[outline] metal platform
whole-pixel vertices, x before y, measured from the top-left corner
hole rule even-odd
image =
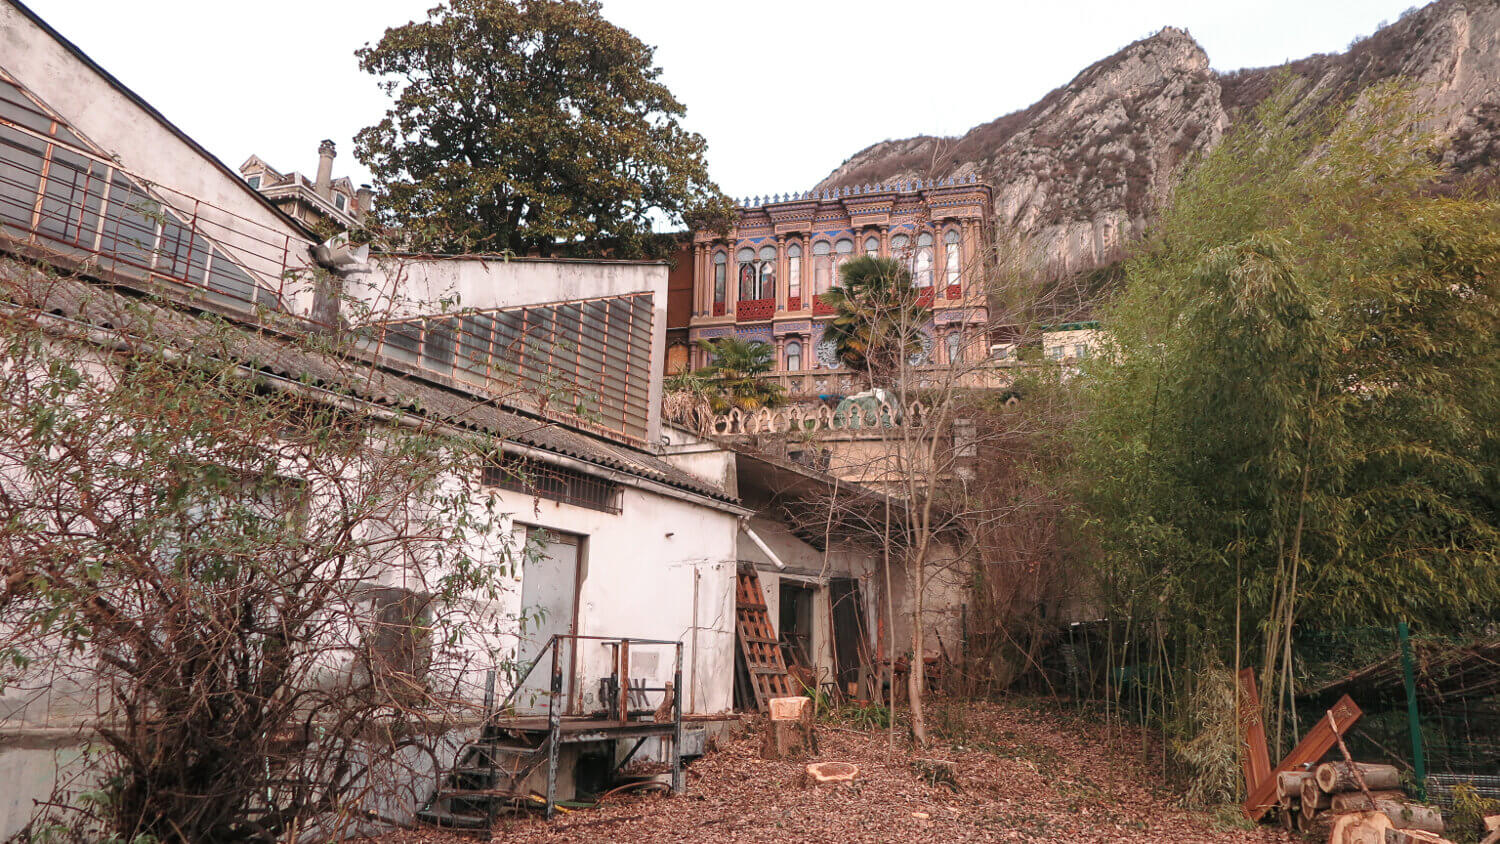
[[[681,642],[599,636],[553,635],[514,685],[507,698],[496,707],[487,693],[485,724],[478,739],[460,748],[454,765],[417,816],[419,820],[439,826],[478,829],[490,827],[499,809],[538,808],[550,819],[556,811],[559,750],[563,745],[634,739],[634,746],[613,768],[618,773],[650,737],[670,738],[671,749],[671,787],[674,793],[682,791],[682,647]],[[563,692],[563,671],[559,655],[559,642],[575,644],[579,640],[593,640],[615,650],[613,669],[604,686],[613,690],[604,713],[577,715],[567,713]],[[671,686],[652,688],[629,685],[630,646],[672,646],[676,655]],[[512,701],[549,650],[551,654],[550,691],[546,698],[545,714],[515,714]],[[655,721],[656,711],[630,710],[629,701],[631,693],[657,691],[671,694],[670,720]],[[546,764],[545,796],[521,791],[526,778]]]

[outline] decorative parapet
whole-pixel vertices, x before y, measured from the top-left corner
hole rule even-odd
[[[672,421],[702,436],[716,437],[770,434],[836,432],[850,433],[906,426],[922,427],[926,420],[929,408],[918,402],[912,402],[904,408],[869,396],[843,399],[835,409],[824,405],[809,407],[797,405],[748,411],[733,408],[725,413],[715,413],[704,400],[684,394],[668,395],[664,403],[665,414]]]

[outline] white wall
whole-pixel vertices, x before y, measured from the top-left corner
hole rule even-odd
[[[700,714],[722,713],[732,709],[735,636],[736,517],[733,513],[626,486],[622,492],[622,513],[612,514],[510,492],[500,492],[501,508],[514,513],[515,522],[584,536],[584,574],[580,582],[577,633],[584,635],[631,637],[683,641],[684,711]],[[585,711],[599,707],[598,678],[610,675],[609,657],[600,647],[581,647],[576,682]],[[633,653],[631,679],[647,678],[649,686],[660,687],[672,678],[671,648],[640,648]],[[697,595],[696,616],[694,609],[695,580]],[[661,696],[651,695],[652,706]]]

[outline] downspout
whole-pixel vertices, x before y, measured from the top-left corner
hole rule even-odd
[[[787,567],[764,541],[760,538],[750,526],[748,518],[742,518],[740,523],[743,530],[762,551],[775,566],[779,570],[783,570]]]

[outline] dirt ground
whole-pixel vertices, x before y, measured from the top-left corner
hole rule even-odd
[[[844,842],[936,841],[1135,842],[1223,843],[1291,841],[1279,828],[1250,828],[1228,811],[1215,815],[1182,809],[1175,794],[1160,786],[1160,759],[1153,766],[1142,759],[1139,733],[1109,729],[1065,710],[1023,702],[935,704],[932,722],[940,737],[923,756],[955,762],[958,781],[952,786],[925,778],[909,749],[900,743],[892,753],[887,734],[821,723],[817,761],[850,761],[860,766],[858,786],[836,790],[805,791],[799,783],[804,762],[761,760],[758,755],[759,735],[753,730],[695,762],[687,771],[685,796],[621,795],[609,799],[599,808],[573,811],[548,823],[535,816],[501,819],[492,834],[495,842],[785,842],[817,839]],[[377,839],[378,844],[458,844],[475,838],[429,830],[392,833]]]

